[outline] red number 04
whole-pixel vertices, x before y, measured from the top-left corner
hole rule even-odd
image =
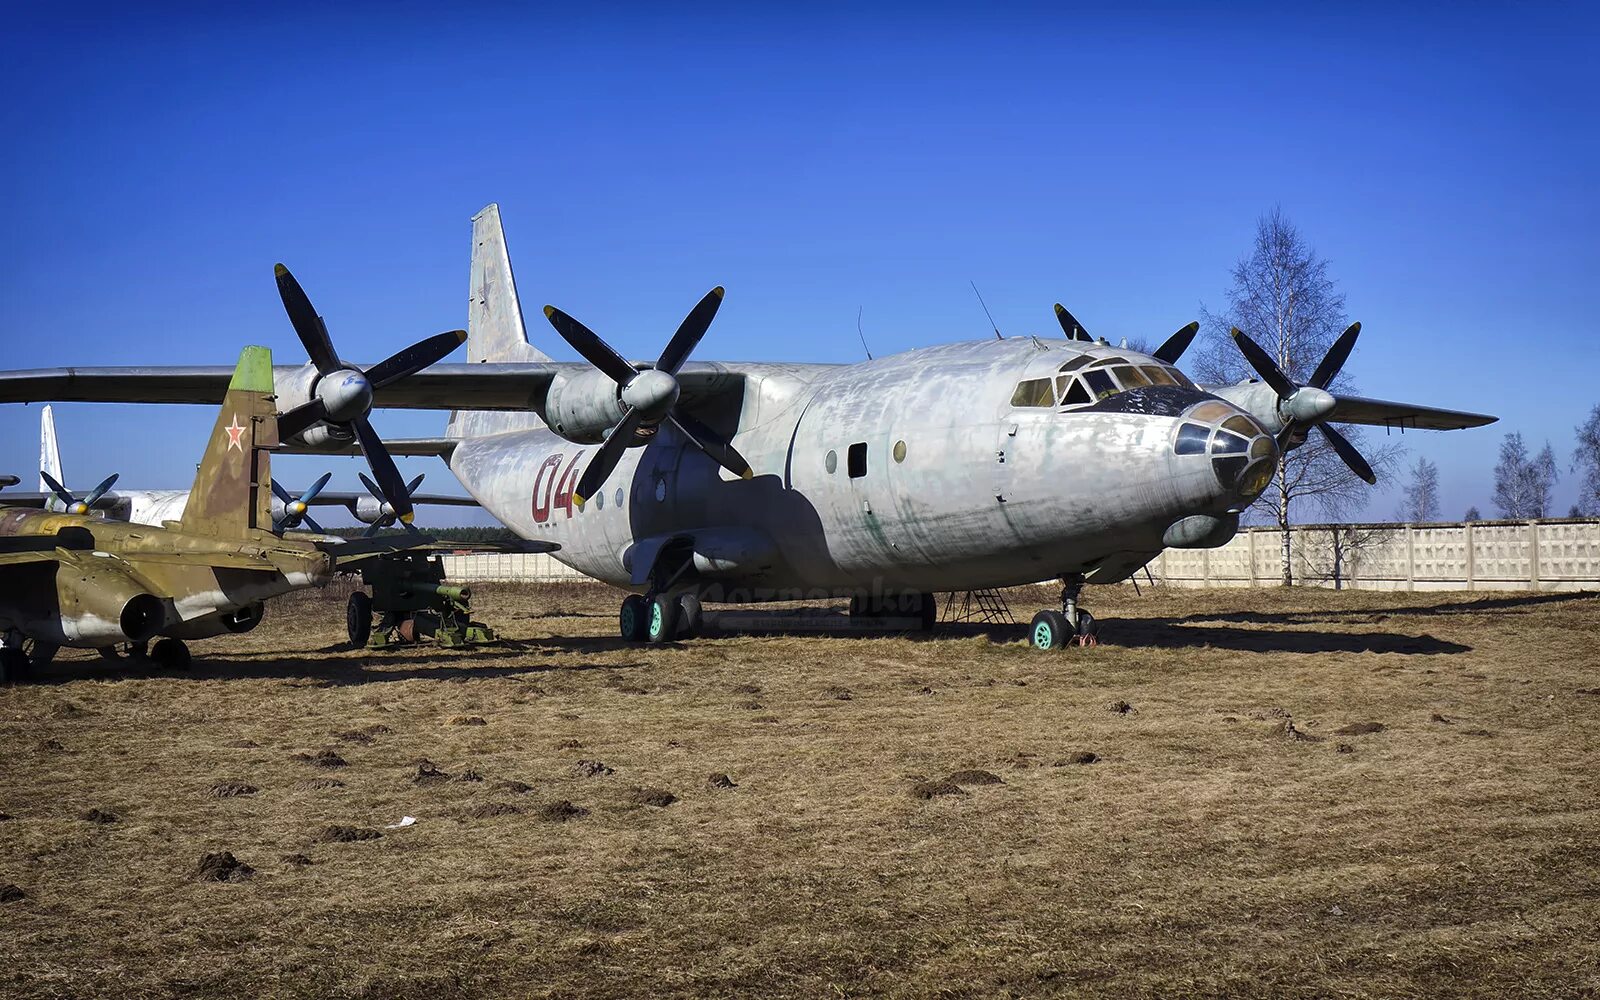
[[[535,522],[545,523],[555,507],[564,509],[569,519],[573,516],[573,491],[577,481],[577,468],[582,451],[572,457],[564,472],[560,471],[564,455],[557,453],[546,457],[537,471],[532,489],[532,515]]]

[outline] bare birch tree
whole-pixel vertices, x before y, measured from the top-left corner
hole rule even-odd
[[[1192,369],[1197,380],[1212,384],[1233,383],[1255,375],[1228,335],[1235,325],[1273,355],[1280,369],[1295,383],[1306,383],[1334,341],[1347,325],[1343,297],[1328,274],[1328,262],[1320,257],[1277,206],[1258,220],[1253,249],[1234,266],[1224,309],[1216,314],[1201,306],[1204,339]],[[1309,501],[1331,520],[1341,520],[1366,503],[1368,486],[1350,470],[1321,434],[1312,434],[1280,458],[1273,488],[1265,492],[1245,514],[1251,520],[1275,521],[1281,533],[1282,580],[1285,586],[1293,583],[1290,528],[1301,501]],[[1343,432],[1380,475],[1393,468],[1400,450],[1397,446],[1368,450],[1359,431],[1347,427]],[[1342,371],[1326,388],[1337,395],[1355,393],[1353,380]]]
[[[1405,486],[1402,504],[1398,513],[1400,520],[1410,522],[1427,522],[1437,520],[1440,513],[1438,474],[1436,465],[1421,456],[1410,470],[1410,482]]]
[[[1548,443],[1538,455],[1530,458],[1521,434],[1514,431],[1505,435],[1494,472],[1494,489],[1493,500],[1503,517],[1509,519],[1533,519],[1547,516],[1553,499],[1553,489],[1558,476],[1553,449]]]
[[[1595,516],[1600,514],[1600,405],[1596,405],[1585,423],[1576,428],[1577,446],[1574,451],[1571,471],[1579,475],[1579,496],[1576,508],[1580,515]]]

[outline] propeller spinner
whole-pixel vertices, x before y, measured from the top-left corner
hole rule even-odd
[[[323,528],[309,515],[309,504],[318,495],[331,479],[331,473],[325,473],[297,498],[292,496],[275,480],[270,481],[272,492],[283,504],[283,514],[274,523],[273,530],[280,533],[287,529],[297,527],[302,523],[306,524],[311,530],[320,534],[325,533]]]
[[[1279,442],[1291,436],[1297,426],[1315,426],[1326,438],[1337,454],[1354,473],[1369,484],[1376,484],[1376,476],[1370,465],[1344,435],[1325,423],[1336,404],[1335,397],[1325,389],[1349,357],[1360,331],[1360,322],[1348,327],[1333,344],[1318,365],[1307,385],[1297,385],[1284,374],[1270,354],[1237,328],[1231,329],[1231,335],[1248,363],[1278,395],[1278,412],[1285,419]]]
[[[624,359],[590,329],[555,307],[546,305],[545,313],[554,328],[576,351],[618,386],[623,413],[583,472],[574,490],[574,499],[580,506],[599,489],[619,461],[625,448],[648,443],[662,422],[671,422],[694,445],[734,475],[748,479],[753,474],[749,465],[729,443],[720,440],[712,431],[677,408],[679,389],[676,375],[704,335],[722,302],[724,290],[720,285],[706,294],[687,316],[662,352],[654,367],[640,369]]]
[[[48,473],[42,470],[40,476],[62,503],[64,512],[76,515],[87,515],[94,505],[98,501],[106,494],[119,478],[119,474],[113,474],[104,480],[82,500],[78,499],[59,482]]]
[[[444,358],[467,338],[465,331],[457,330],[434,335],[406,348],[364,371],[340,360],[323,321],[292,274],[282,263],[275,265],[276,282],[288,316],[319,375],[311,400],[279,415],[279,434],[289,438],[322,421],[351,431],[381,489],[381,497],[393,507],[399,520],[409,525],[414,515],[408,492],[392,457],[368,421],[375,391],[402,380]]]

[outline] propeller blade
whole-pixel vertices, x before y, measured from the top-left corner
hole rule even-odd
[[[586,467],[574,489],[573,499],[580,507],[597,492],[632,442],[643,415],[637,408],[629,407],[618,424],[611,432]]]
[[[310,400],[279,415],[277,419],[280,440],[294,437],[327,417],[326,408],[321,398],[315,397]]]
[[[87,507],[91,507],[106,494],[119,478],[119,474],[113,474],[104,480],[90,492],[83,502]]]
[[[271,490],[276,497],[286,505],[293,502],[293,498],[281,485],[277,480],[273,479],[270,483]]]
[[[279,263],[275,265],[275,276],[280,295],[287,313],[310,359],[319,372],[326,375],[343,367],[336,354],[325,326],[298,282],[285,266]]]
[[[361,538],[369,538],[375,536],[382,528],[386,526],[381,518],[373,523],[366,530],[362,532]]]
[[[731,445],[721,441],[704,425],[684,414],[673,412],[668,418],[690,442],[725,469],[742,479],[752,479],[753,471],[746,460]]]
[[[1054,307],[1057,319],[1068,339],[1093,343],[1093,339],[1071,313],[1061,303],[1056,303]]]
[[[304,504],[308,504],[318,495],[331,479],[331,472],[326,472],[309,487],[299,498],[300,502]]]
[[[64,504],[70,507],[79,501],[60,483],[48,473],[41,470],[41,478]]]
[[[302,523],[318,534],[326,534],[326,532],[310,514],[306,513],[301,518]]]
[[[1361,323],[1357,322],[1350,325],[1337,339],[1317,367],[1308,384],[1324,390],[1342,368],[1352,350],[1361,329]]]
[[[408,497],[415,494],[425,478],[425,474],[419,474],[407,485],[406,489]]]
[[[367,369],[365,373],[373,390],[381,389],[428,367],[447,356],[466,340],[466,331],[456,330],[435,335],[418,342]]]
[[[1175,364],[1191,344],[1200,329],[1198,322],[1192,322],[1175,333],[1170,337],[1153,353],[1153,357],[1168,364]]]
[[[547,318],[558,333],[583,357],[619,385],[624,385],[637,374],[637,370],[587,327],[553,306],[547,305],[544,310]]]
[[[1291,396],[1296,387],[1284,374],[1270,355],[1251,339],[1236,327],[1231,329],[1231,335],[1248,363],[1277,394],[1281,400]]]
[[[1340,433],[1327,424],[1317,424],[1318,428],[1327,439],[1339,456],[1356,475],[1370,485],[1375,485],[1377,480],[1374,472],[1370,466],[1350,442]]]
[[[662,352],[655,369],[675,375],[706,332],[721,304],[726,290],[718,285],[705,295],[689,313]]]
[[[413,509],[402,478],[389,452],[366,418],[361,417],[351,422],[359,445],[381,489],[380,497],[387,501],[394,510],[399,520],[409,522],[413,517]]]

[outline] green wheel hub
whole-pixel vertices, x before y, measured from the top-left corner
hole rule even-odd
[[[649,632],[650,636],[655,637],[661,635],[663,624],[661,607],[658,603],[652,602],[649,623]]]
[[[621,631],[625,634],[633,633],[635,622],[635,613],[633,608],[626,604],[621,608],[620,617]]]
[[[1045,649],[1052,648],[1054,636],[1048,622],[1040,622],[1035,626],[1033,634],[1033,641],[1036,648]]]

